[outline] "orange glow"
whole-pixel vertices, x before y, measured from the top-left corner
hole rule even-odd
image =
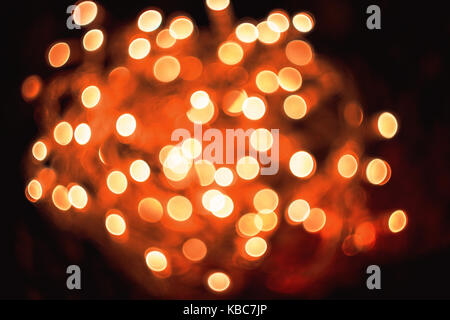
[[[164,29],[159,32],[156,39],[156,42],[159,47],[166,49],[171,47],[176,43],[176,39],[172,36],[169,30],[170,29]]]
[[[73,137],[73,130],[71,125],[67,122],[60,122],[55,128],[53,133],[55,141],[59,144],[64,146],[70,143]]]
[[[206,3],[209,9],[216,11],[220,11],[224,10],[229,6],[230,2],[230,0],[206,0]]]
[[[135,132],[136,126],[136,121],[134,117],[130,114],[126,113],[127,114],[123,114],[117,119],[116,124],[116,129],[119,135],[124,136],[122,137],[127,137],[131,135]]]
[[[318,208],[313,208],[312,210],[311,208],[309,215],[303,222],[303,226],[305,230],[311,233],[315,233],[319,231],[325,226],[326,220],[326,215],[324,211],[322,209]]]
[[[259,72],[257,76],[256,77],[256,84],[259,90],[260,90],[264,93],[269,93],[267,94],[274,93],[279,87],[279,81],[277,75],[273,72],[268,70],[264,70],[264,71]]]
[[[259,128],[252,132],[250,136],[250,143],[252,147],[256,150],[261,152],[265,152],[272,148],[273,142],[273,137],[270,131],[264,128]]]
[[[186,258],[192,261],[197,262],[201,260],[206,256],[207,252],[207,248],[204,242],[199,239],[195,238],[191,238],[184,243],[182,247],[182,251],[183,253]]]
[[[191,202],[186,197],[182,196],[174,196],[168,201],[167,206],[167,211],[170,217],[175,220],[178,221],[185,221],[189,219],[192,214],[193,209],[192,206]]]
[[[371,222],[367,221],[358,225],[355,231],[355,233],[353,239],[355,244],[358,249],[365,249],[373,245],[376,239],[376,230],[374,226]]]
[[[356,159],[353,155],[347,154],[345,154],[339,159],[337,167],[340,175],[345,178],[350,178],[354,176],[357,171],[358,167],[358,163]]]
[[[289,20],[287,16],[286,15],[279,12],[275,12],[275,13],[270,14],[267,19],[267,21],[269,28],[276,32],[281,33],[287,31],[289,27]]]
[[[192,107],[198,109],[202,109],[206,107],[210,102],[210,99],[208,93],[204,91],[200,90],[201,91],[197,91],[192,94],[190,100]]]
[[[222,272],[216,272],[212,274],[208,277],[207,281],[209,288],[216,292],[222,292],[228,289],[231,283],[230,278],[228,275]]]
[[[266,252],[267,248],[267,244],[265,240],[263,238],[259,237],[254,237],[249,239],[248,239],[245,245],[245,250],[248,255],[252,257],[261,257]]]
[[[259,35],[258,28],[257,30],[256,26],[250,23],[243,23],[239,25],[238,25],[235,32],[237,38],[241,41],[245,43],[251,43],[257,40]]]
[[[283,107],[286,114],[289,118],[296,120],[303,118],[306,115],[307,111],[307,106],[305,101],[301,96],[297,95],[289,95],[284,101]]]
[[[90,23],[96,18],[98,10],[97,6],[94,2],[90,1],[84,1],[78,4],[73,12],[73,19],[75,23],[81,26],[84,26]]]
[[[170,33],[175,39],[179,39],[180,40],[188,38],[192,33],[194,29],[194,26],[191,20],[185,17],[181,17],[174,19],[171,23],[169,29]]]
[[[273,44],[277,42],[280,38],[280,33],[271,29],[267,21],[263,21],[257,25],[258,33],[258,37],[259,41],[265,44]]]
[[[150,168],[148,164],[143,160],[136,160],[131,163],[129,171],[131,176],[135,181],[139,182],[143,182],[147,180],[150,176]]]
[[[126,223],[124,219],[119,213],[117,210],[110,210],[105,220],[105,224],[107,231],[111,234],[115,236],[119,236],[125,233],[126,229]]]
[[[292,202],[289,206],[287,210],[287,214],[286,218],[287,218],[289,223],[294,224],[298,224],[304,221],[309,217],[310,211],[310,207],[307,201],[306,201],[302,199],[297,199]]]
[[[151,32],[155,30],[160,26],[162,21],[162,17],[161,13],[155,10],[147,10],[140,15],[138,19],[138,28],[142,31],[147,32]]]
[[[299,31],[303,33],[306,33],[312,30],[314,23],[313,19],[308,14],[304,13],[299,13],[294,16],[292,20],[294,27]]]
[[[141,218],[145,221],[152,223],[158,222],[162,218],[163,214],[163,208],[161,204],[157,199],[148,197],[150,198],[145,198],[140,201],[138,205],[138,213]]]
[[[263,223],[262,226],[261,231],[269,232],[270,231],[274,230],[277,225],[278,221],[278,217],[276,213],[275,212],[271,212],[269,213],[259,213],[257,214],[261,219]]]
[[[68,196],[69,202],[70,202],[72,206],[78,209],[82,209],[87,206],[88,198],[87,192],[84,189],[84,188],[79,185],[74,185],[69,189]]]
[[[43,193],[42,187],[40,182],[38,180],[34,179],[30,181],[27,187],[27,190],[30,197],[35,201],[40,199]]]
[[[85,88],[82,93],[81,98],[83,105],[87,108],[92,108],[96,106],[99,102],[101,97],[101,93],[98,87],[93,85],[92,85]]]
[[[50,48],[48,55],[48,59],[49,63],[51,66],[56,68],[61,67],[67,62],[70,56],[70,48],[68,44],[64,42],[60,42],[55,44]]]
[[[377,123],[379,132],[384,138],[389,139],[394,137],[397,132],[398,128],[398,124],[396,119],[395,116],[388,112],[383,112],[378,118],[378,119]]]
[[[25,100],[32,100],[36,98],[40,93],[42,88],[42,81],[40,77],[35,75],[34,75],[27,77],[23,82],[21,89],[22,95]]]
[[[147,39],[143,38],[137,38],[132,41],[129,46],[129,50],[128,51],[131,58],[138,60],[145,58],[150,52],[151,48],[150,42]]]
[[[154,65],[153,72],[156,79],[162,82],[170,82],[174,80],[179,76],[180,72],[180,64],[178,60],[174,57],[170,56],[163,56],[156,61]]]
[[[213,183],[215,178],[215,168],[213,164],[210,161],[206,160],[199,160],[195,162],[194,166],[201,186],[207,186]]]
[[[261,119],[264,115],[266,111],[266,106],[264,102],[261,98],[257,97],[250,97],[246,99],[245,100],[242,107],[244,115],[249,119],[252,120],[257,120]]]
[[[250,156],[245,156],[238,160],[236,165],[236,169],[237,173],[242,179],[247,180],[251,180],[255,178],[259,173],[260,168],[259,164],[256,159]]]
[[[213,212],[221,210],[225,205],[225,195],[224,195],[219,191],[215,189],[210,189],[203,194],[202,199],[202,206],[209,211]]]
[[[263,226],[263,222],[262,218],[258,215],[253,213],[248,213],[246,214],[245,214],[238,220],[237,225],[237,230],[240,235],[247,237],[251,237],[256,235],[262,230]]]
[[[193,123],[201,124],[205,124],[209,122],[214,116],[215,112],[215,108],[213,104],[210,102],[206,107],[202,109],[198,109],[192,108],[188,110],[186,114],[189,120]]]
[[[201,155],[202,149],[202,147],[201,142],[193,138],[188,138],[183,142],[181,147],[182,151],[184,157],[188,159],[194,159]]]
[[[70,209],[71,205],[70,200],[69,202],[68,192],[67,188],[61,185],[57,185],[53,190],[52,195],[52,200],[55,207],[62,211],[66,211]]]
[[[312,58],[313,58],[313,54],[312,50],[310,46],[307,42],[300,40],[293,40],[287,44],[285,52],[287,57],[289,61],[297,65],[301,66],[306,65],[311,62]]]
[[[242,48],[238,43],[230,41],[224,43],[219,47],[218,52],[218,56],[221,61],[225,64],[230,65],[234,65],[239,63],[243,58],[244,53]]]
[[[224,110],[228,115],[235,116],[239,115],[242,112],[244,103],[245,101],[248,97],[245,91],[237,90],[232,90],[225,94],[223,101],[223,106]]]
[[[127,188],[128,183],[125,174],[124,174],[120,171],[113,171],[108,175],[107,180],[107,185],[110,191],[116,194],[122,194]]]
[[[223,167],[217,170],[214,175],[214,179],[217,184],[223,187],[225,187],[231,185],[234,179],[234,177],[233,173],[229,168]]]
[[[253,199],[253,204],[256,210],[261,213],[269,213],[274,211],[278,206],[279,199],[277,194],[274,190],[270,189],[263,189],[258,191],[255,195]]]
[[[300,178],[308,178],[313,172],[315,166],[315,162],[312,156],[308,153],[304,151],[299,151],[295,153],[295,154],[291,156],[289,163],[289,167],[292,173],[296,176]]]
[[[279,71],[278,76],[280,86],[285,90],[291,92],[296,91],[301,87],[302,83],[302,79],[301,75],[299,71],[293,68],[289,67],[285,67]]]
[[[35,159],[39,161],[40,161],[44,160],[47,156],[47,148],[44,142],[40,141],[36,141],[38,142],[35,142],[32,148],[32,153]]]
[[[167,258],[166,257],[161,251],[157,250],[152,250],[147,253],[145,257],[147,266],[148,266],[150,270],[157,272],[159,272],[163,271],[167,268],[168,264]]]
[[[406,213],[402,210],[396,210],[390,215],[388,223],[390,231],[394,233],[397,233],[401,231],[406,227],[407,223],[407,217]]]
[[[91,137],[91,130],[88,124],[84,123],[81,124],[80,124],[75,128],[74,137],[76,142],[81,145],[84,145],[88,143]]]
[[[103,43],[104,37],[103,32],[98,29],[94,29],[89,31],[84,35],[83,40],[83,46],[87,51],[91,52],[96,50],[100,48]]]
[[[386,161],[379,159],[372,159],[367,166],[366,171],[366,176],[368,180],[371,184],[378,185],[382,185],[386,183],[390,178],[390,167]]]

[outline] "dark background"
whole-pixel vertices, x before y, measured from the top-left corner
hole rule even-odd
[[[450,25],[444,2],[426,1],[419,4],[403,1],[358,1],[340,0],[298,1],[287,0],[269,1],[246,1],[232,1],[236,17],[264,18],[272,9],[283,8],[291,14],[305,10],[312,12],[317,22],[315,29],[308,37],[317,52],[332,58],[346,67],[353,76],[360,91],[361,103],[369,113],[386,109],[394,110],[401,121],[401,130],[390,146],[401,155],[396,174],[404,180],[403,190],[391,190],[400,194],[397,201],[416,217],[416,223],[411,222],[408,252],[399,259],[382,265],[382,290],[375,292],[366,290],[364,270],[354,276],[354,281],[344,286],[338,286],[326,294],[326,298],[450,298],[449,193],[450,188],[449,159],[449,76],[447,68]],[[2,74],[2,140],[1,159],[6,163],[2,167],[2,188],[1,233],[5,247],[2,253],[0,284],[0,297],[26,299],[86,299],[149,298],[138,288],[132,288],[119,270],[114,269],[98,249],[90,242],[58,229],[24,197],[24,180],[22,166],[22,159],[37,131],[33,118],[32,107],[23,101],[20,95],[20,84],[29,74],[38,74],[45,79],[51,73],[44,60],[46,49],[51,42],[66,37],[80,37],[82,31],[70,31],[65,26],[69,1],[16,1],[3,11],[4,36],[2,48],[7,57],[2,69],[12,72]],[[128,23],[136,18],[138,13],[149,5],[161,8],[167,14],[177,11],[186,11],[201,27],[208,24],[204,0],[129,1],[120,2],[104,1],[102,5],[114,20],[109,22]],[[65,268],[75,262],[83,269],[83,290],[77,292],[67,291]],[[380,5],[382,14],[382,29],[370,31],[366,27],[366,7],[371,4]],[[258,291],[258,287],[251,285],[241,296],[249,298]]]

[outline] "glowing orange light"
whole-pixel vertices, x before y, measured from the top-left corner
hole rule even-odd
[[[288,117],[292,119],[297,120],[303,118],[306,114],[307,110],[307,106],[305,101],[301,96],[297,95],[289,95],[285,100],[283,106],[285,112]]]
[[[315,166],[315,162],[312,156],[308,153],[304,151],[301,151],[297,152],[290,158],[289,165],[291,172],[296,176],[300,178],[306,178],[310,176],[311,175],[313,171]]]
[[[83,40],[83,46],[87,51],[91,52],[96,50],[100,48],[103,43],[104,37],[103,32],[98,29],[94,29],[89,31],[84,35]]]
[[[207,252],[207,248],[204,242],[199,239],[195,238],[191,238],[184,243],[182,247],[182,251],[186,258],[192,261],[197,262],[201,260],[206,256]]]
[[[111,210],[107,215],[106,219],[105,220],[105,224],[107,231],[111,234],[115,236],[119,236],[125,233],[126,229],[126,223],[124,219],[119,213],[117,210]]]
[[[150,52],[151,48],[150,42],[147,39],[143,38],[137,38],[132,41],[129,46],[129,54],[131,58],[138,60],[145,58]]]
[[[175,39],[179,39],[180,40],[188,38],[192,33],[193,32],[194,26],[191,20],[185,17],[181,17],[174,19],[171,23],[169,29],[170,33]]]
[[[88,201],[88,197],[87,193],[84,189],[84,188],[79,185],[74,185],[69,189],[68,196],[69,202],[70,202],[72,206],[78,209],[82,209],[86,206]]]
[[[172,47],[176,42],[176,38],[173,37],[170,32],[169,29],[164,29],[159,32],[156,39],[156,42],[159,47],[166,49]]]
[[[386,183],[390,178],[390,167],[386,161],[379,159],[372,159],[367,166],[366,171],[366,176],[369,182],[375,185],[382,185]]]
[[[213,183],[215,178],[215,171],[216,171],[214,166],[210,161],[206,160],[199,160],[195,162],[194,166],[201,186],[207,186]]]
[[[313,54],[312,50],[310,46],[307,42],[300,40],[293,40],[287,44],[285,52],[288,60],[297,65],[301,66],[306,65],[311,62],[312,58],[313,58]]]
[[[406,226],[407,222],[407,218],[406,213],[402,210],[396,210],[390,215],[388,223],[390,231],[394,233],[397,233],[403,230]]]
[[[257,120],[261,119],[264,115],[266,111],[266,107],[264,102],[261,98],[257,97],[250,97],[246,99],[245,100],[242,107],[244,115],[249,119],[252,120]]]
[[[263,223],[262,226],[261,231],[269,232],[270,231],[274,230],[277,225],[278,221],[278,217],[276,213],[275,212],[271,212],[269,213],[259,213],[257,214],[261,219]]]
[[[302,199],[297,199],[292,202],[289,206],[287,210],[287,216],[288,222],[295,224],[299,224],[307,219],[310,213],[310,207],[307,201],[306,201]]]
[[[267,243],[263,238],[259,237],[255,237],[248,239],[245,245],[245,250],[248,255],[252,257],[261,257],[266,252],[267,248]]]
[[[286,15],[279,12],[275,12],[275,13],[270,14],[267,19],[267,21],[269,28],[276,32],[281,33],[287,31],[289,27],[289,20],[287,16]]]
[[[138,19],[138,25],[139,29],[145,32],[151,32],[155,30],[160,26],[162,21],[162,17],[161,13],[155,10],[147,10],[140,15]]]
[[[70,56],[70,48],[68,44],[64,42],[60,42],[55,44],[50,48],[48,55],[48,60],[51,66],[56,68],[59,67],[63,66],[68,60]]]
[[[259,35],[258,29],[253,24],[249,23],[243,23],[239,25],[238,25],[235,32],[236,33],[236,37],[241,41],[245,43],[251,43],[257,40]]]
[[[200,90],[201,91],[197,91],[192,94],[190,100],[192,107],[198,109],[202,109],[206,107],[210,102],[210,99],[208,93],[204,91]]]
[[[83,104],[86,108],[92,108],[96,106],[99,102],[101,97],[101,93],[98,87],[91,85],[93,86],[89,86],[84,89],[81,95],[81,99]]]
[[[272,148],[273,142],[273,137],[270,131],[264,128],[259,128],[252,132],[250,136],[250,143],[252,147],[256,150],[261,152],[265,152]]]
[[[337,167],[338,167],[338,171],[341,176],[345,178],[350,178],[354,176],[358,168],[358,163],[355,157],[354,156],[349,154],[345,154],[339,159]]]
[[[254,158],[250,156],[247,156],[240,158],[237,162],[236,166],[236,170],[239,176],[240,177],[245,180],[251,180],[255,178],[259,173],[260,167],[258,161]]]
[[[214,179],[218,185],[225,187],[231,185],[233,181],[234,177],[233,173],[229,168],[223,167],[217,170],[214,175]]]
[[[87,144],[89,141],[91,137],[91,130],[88,124],[84,123],[83,123],[81,124],[80,124],[75,128],[74,135],[75,140],[78,144],[83,145]]]
[[[302,79],[301,75],[299,71],[291,67],[285,67],[279,71],[278,76],[280,86],[285,90],[291,92],[296,91],[301,87],[302,83]]]
[[[37,180],[34,179],[30,181],[27,187],[27,190],[30,197],[34,200],[39,200],[41,197],[43,193],[42,187],[40,182]]]
[[[206,0],[206,3],[209,9],[216,11],[220,11],[224,10],[229,6],[230,2],[230,0]]]
[[[224,43],[219,47],[218,52],[218,56],[220,60],[224,63],[228,65],[235,65],[239,63],[243,58],[244,54],[242,47],[237,43],[235,42],[229,41]]]
[[[179,76],[180,72],[180,64],[178,60],[174,57],[170,56],[163,56],[155,62],[153,71],[156,79],[162,82],[170,82],[174,80]]]
[[[303,222],[303,226],[305,230],[311,233],[315,233],[319,231],[325,226],[326,220],[326,215],[324,211],[322,209],[318,208],[313,208],[312,210],[311,208],[309,215]]]
[[[237,231],[242,235],[247,237],[251,237],[256,235],[262,230],[263,226],[263,222],[262,218],[258,215],[253,213],[248,213],[246,214],[245,214],[238,220],[237,225]]]
[[[23,82],[21,89],[22,95],[25,100],[32,100],[36,98],[40,93],[42,88],[42,81],[40,77],[35,75],[34,75],[27,77]]]
[[[222,292],[228,289],[230,285],[231,281],[229,276],[226,274],[222,272],[214,272],[216,273],[212,273],[208,278],[207,281],[209,288],[216,292]]]
[[[190,201],[186,197],[182,196],[175,196],[170,199],[169,200],[167,204],[167,211],[170,217],[177,221],[185,221],[191,217],[192,213],[192,205]]]
[[[70,143],[73,137],[73,130],[71,125],[67,122],[60,122],[55,128],[53,134],[54,134],[54,138],[57,143],[64,146]]]
[[[53,190],[52,195],[52,199],[53,203],[58,209],[62,211],[66,211],[70,209],[71,205],[70,201],[69,200],[68,192],[67,188],[61,185],[57,185]]]
[[[271,29],[267,21],[263,21],[257,25],[258,33],[258,40],[263,43],[268,45],[276,43],[280,38],[280,32],[275,31]]]
[[[273,72],[268,70],[264,70],[259,73],[256,77],[256,84],[259,90],[260,90],[264,93],[274,93],[279,87],[279,81],[277,75]]]
[[[47,155],[47,148],[44,142],[40,141],[36,141],[38,142],[35,142],[32,148],[32,153],[36,160],[41,161],[45,159]]]
[[[398,128],[397,120],[396,120],[395,116],[388,112],[383,112],[378,118],[378,119],[377,123],[379,132],[384,138],[389,139],[395,136],[396,133]]]
[[[135,132],[136,126],[136,121],[133,115],[126,113],[128,114],[123,114],[117,119],[116,124],[116,129],[119,135],[124,136],[122,137],[127,137],[131,135]]]
[[[166,256],[160,251],[156,250],[152,250],[147,253],[145,257],[147,266],[153,271],[158,272],[164,271],[167,268],[168,264]]]
[[[157,199],[153,198],[144,198],[139,202],[138,207],[138,213],[141,218],[145,221],[153,223],[157,222],[162,218],[163,214],[163,207],[159,201]]]
[[[128,183],[125,174],[124,174],[120,171],[112,171],[107,177],[107,185],[110,191],[116,194],[122,194],[127,188]]]
[[[253,203],[256,210],[261,213],[268,213],[272,212],[277,208],[279,200],[277,193],[274,190],[270,189],[263,189],[258,191],[255,195],[253,199]]]
[[[314,25],[313,19],[307,14],[305,13],[299,13],[294,16],[292,20],[294,27],[299,31],[303,33],[307,33],[307,32],[311,31]]]
[[[98,10],[97,6],[94,2],[90,1],[84,1],[78,4],[73,12],[73,18],[75,23],[81,26],[84,26],[90,23],[96,18]]]
[[[150,176],[150,168],[148,164],[143,160],[134,160],[131,165],[129,170],[131,176],[135,181],[139,182],[143,182],[147,180]]]

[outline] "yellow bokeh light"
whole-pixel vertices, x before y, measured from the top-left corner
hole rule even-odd
[[[390,177],[390,171],[391,173],[390,167],[387,162],[381,159],[372,159],[368,164],[366,168],[366,176],[368,180],[371,184],[378,185],[382,185],[386,183],[389,179]]]
[[[251,120],[257,120],[261,119],[264,115],[266,111],[266,106],[264,102],[261,98],[257,97],[250,97],[246,99],[245,100],[243,106],[243,112],[246,117]]]
[[[71,125],[67,122],[61,122],[56,125],[53,133],[55,141],[59,144],[64,146],[70,143],[73,137],[73,130]]]
[[[307,218],[303,221],[303,226],[306,231],[312,233],[319,232],[325,226],[326,220],[326,215],[324,211],[322,209],[318,208],[314,208],[312,209],[311,209],[309,214]]]
[[[406,226],[407,222],[407,218],[406,213],[402,210],[396,210],[390,215],[388,223],[389,228],[391,232],[396,233],[397,233],[403,230]]]
[[[78,209],[82,209],[86,206],[88,201],[88,197],[87,193],[84,188],[79,185],[74,185],[69,189],[68,196],[69,202],[70,202],[72,206]]]
[[[40,161],[44,160],[47,156],[47,148],[44,142],[40,141],[38,141],[34,143],[32,149],[32,153],[35,159],[39,161]]]
[[[30,197],[34,200],[39,200],[41,197],[43,193],[42,187],[40,182],[38,180],[34,179],[30,181],[27,186],[27,191]]]
[[[145,257],[147,266],[148,266],[150,270],[157,272],[159,272],[163,271],[167,268],[168,264],[167,258],[166,257],[161,251],[157,250],[152,250],[147,253]]]
[[[140,15],[137,22],[138,28],[142,31],[147,32],[151,32],[155,30],[160,26],[162,21],[162,17],[161,13],[155,10],[147,10]]]
[[[295,15],[292,19],[293,24],[295,28],[299,31],[303,33],[306,33],[312,30],[314,23],[312,17],[305,13],[300,13]]]
[[[268,213],[259,213],[257,214],[261,219],[263,223],[261,230],[262,231],[268,232],[274,230],[277,225],[278,221],[278,217],[276,213],[275,212],[272,212]]]
[[[199,160],[195,162],[194,166],[201,186],[207,186],[213,183],[215,178],[215,171],[216,171],[214,166],[210,161],[206,160]]]
[[[266,188],[268,189],[263,189],[258,191],[255,195],[253,199],[253,204],[256,210],[260,213],[268,213],[272,212],[277,208],[279,201],[278,195],[274,190],[270,189]]]
[[[107,175],[107,185],[110,191],[116,194],[122,194],[127,188],[128,183],[125,174],[120,171],[113,171]]]
[[[188,38],[192,33],[194,29],[194,26],[191,20],[185,17],[178,17],[172,21],[169,27],[170,34],[176,39],[182,40]]]
[[[165,49],[172,47],[176,42],[176,40],[171,34],[169,30],[170,29],[162,29],[158,34],[156,38],[156,42],[159,47]]]
[[[268,70],[264,70],[260,72],[259,72],[256,77],[256,84],[259,90],[260,90],[264,93],[270,94],[276,92],[279,87],[279,81],[278,76],[273,72]]]
[[[53,190],[52,195],[52,200],[55,207],[62,211],[66,211],[70,209],[71,205],[70,200],[69,202],[68,192],[67,188],[61,185],[57,185]]]
[[[348,154],[346,154],[339,158],[337,168],[338,166],[338,171],[341,176],[345,178],[350,178],[354,176],[357,171],[358,167],[358,163],[356,158],[352,155]]]
[[[279,12],[274,12],[276,13],[272,13],[268,16],[267,21],[269,28],[276,32],[281,33],[287,31],[289,28],[289,20],[287,16],[286,15]]]
[[[191,202],[186,197],[177,195],[169,199],[169,200],[167,204],[167,211],[170,217],[175,220],[178,221],[185,221],[189,219],[192,214],[193,209],[192,206]]]
[[[294,154],[290,159],[289,163],[289,167],[292,173],[297,177],[302,178],[306,178],[310,176],[313,172],[315,166],[315,162],[313,158],[308,152],[304,151],[299,151]]]
[[[82,42],[83,42],[83,46],[87,51],[91,52],[96,50],[100,48],[103,43],[104,39],[104,36],[102,31],[98,29],[94,29],[89,31],[84,35]]]
[[[74,135],[75,140],[78,144],[83,145],[87,144],[89,141],[91,137],[91,130],[88,124],[84,123],[81,123],[75,128]]]
[[[171,56],[163,56],[156,61],[153,68],[153,72],[156,79],[162,82],[170,82],[175,80],[179,76],[181,68],[179,61],[175,57]]]
[[[128,51],[131,58],[138,60],[145,58],[150,52],[151,48],[150,42],[147,39],[143,38],[139,38],[135,39],[130,43]]]
[[[212,120],[214,116],[215,112],[215,108],[211,101],[210,101],[206,107],[201,109],[198,109],[192,108],[187,111],[186,114],[189,120],[193,123],[201,124],[205,124]]]
[[[210,100],[208,93],[204,91],[200,90],[193,93],[190,98],[190,102],[193,108],[197,109],[201,109],[205,108],[209,104]]]
[[[241,158],[237,161],[236,168],[237,173],[242,179],[247,180],[251,180],[255,178],[259,174],[260,168],[258,161],[254,158],[250,156],[246,156]]]
[[[147,180],[150,176],[150,172],[151,172],[149,165],[143,160],[139,160],[132,161],[132,163],[129,170],[131,176],[135,181],[139,182],[143,182]]]
[[[127,114],[123,114],[117,119],[116,124],[116,129],[119,135],[124,136],[122,137],[127,137],[131,135],[135,132],[136,126],[136,121],[133,115],[126,113]]]
[[[259,237],[253,237],[249,239],[248,239],[246,243],[245,244],[245,250],[248,255],[255,258],[260,257],[266,252],[267,248],[267,243],[263,238]]]
[[[153,223],[157,222],[162,219],[163,213],[163,207],[160,202],[157,199],[149,197],[141,200],[138,205],[138,213],[141,218],[145,221]]]
[[[223,187],[230,186],[232,183],[234,179],[234,177],[233,173],[231,169],[225,167],[221,167],[215,172],[214,177],[215,182],[219,185]]]
[[[225,64],[230,65],[235,65],[239,63],[243,58],[244,54],[244,52],[242,48],[238,43],[230,41],[224,43],[219,47],[218,52],[218,56],[221,61]]]
[[[81,98],[82,103],[87,109],[92,108],[96,106],[99,102],[101,98],[101,93],[98,87],[93,85],[87,87],[82,91]]]
[[[115,236],[119,236],[125,233],[126,229],[126,223],[124,219],[119,213],[117,210],[110,210],[107,215],[105,221],[105,226],[108,232],[113,235]]]
[[[206,0],[206,3],[209,9],[216,11],[220,11],[224,10],[229,6],[230,2],[230,0]]]
[[[196,139],[192,138],[188,138],[183,142],[181,147],[184,158],[185,157],[188,159],[194,159],[200,156],[202,152],[202,146],[201,142]]]
[[[241,24],[237,26],[235,33],[237,38],[241,41],[245,43],[251,43],[257,40],[259,35],[258,28],[257,30],[256,26],[250,23],[241,23]]]
[[[82,1],[82,2],[78,4],[73,12],[73,19],[75,23],[81,26],[84,26],[90,23],[96,18],[98,11],[97,5],[92,1]]]
[[[251,237],[256,235],[262,230],[263,226],[263,221],[261,217],[257,214],[252,213],[248,213],[241,216],[236,225],[238,233],[242,235],[242,236]]]
[[[287,91],[291,92],[296,91],[301,87],[302,83],[302,77],[300,73],[297,69],[290,67],[285,67],[280,70],[278,74],[278,78],[281,89],[282,88]]]
[[[226,274],[222,272],[217,272],[210,274],[207,280],[207,281],[209,288],[216,292],[222,292],[228,289],[230,285],[231,281],[229,276]]]
[[[280,38],[280,32],[275,31],[271,29],[267,21],[263,21],[257,25],[258,33],[258,40],[263,43],[266,44],[273,44],[277,42]]]
[[[272,148],[273,142],[273,137],[270,131],[264,128],[259,128],[252,132],[250,136],[250,143],[253,148],[257,151],[261,152],[265,152]]]
[[[283,107],[286,114],[289,118],[296,120],[303,118],[306,115],[307,111],[307,106],[305,101],[301,96],[297,95],[290,95],[284,100]]]
[[[396,119],[394,115],[388,112],[384,112],[378,117],[377,124],[377,125],[379,132],[384,138],[389,139],[394,137],[397,132],[398,128],[398,124]]]
[[[310,207],[308,202],[302,199],[299,199],[295,200],[288,206],[286,219],[287,218],[289,223],[294,224],[298,224],[306,220],[308,217],[310,213]]]

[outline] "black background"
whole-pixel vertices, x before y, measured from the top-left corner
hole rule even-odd
[[[450,25],[444,2],[427,1],[419,4],[403,1],[360,1],[338,0],[300,1],[285,0],[273,1],[246,1],[233,1],[236,17],[264,18],[274,8],[283,8],[291,14],[303,10],[311,11],[318,22],[314,31],[308,37],[317,52],[331,57],[348,68],[353,75],[361,93],[361,102],[369,113],[389,108],[400,116],[402,127],[394,146],[402,155],[403,164],[398,174],[405,178],[405,191],[401,199],[422,215],[421,221],[432,219],[439,222],[440,228],[412,234],[412,243],[426,242],[401,259],[383,266],[383,290],[375,292],[365,289],[365,273],[355,274],[355,282],[346,286],[339,286],[327,294],[326,298],[450,298],[449,198],[450,182],[449,165],[449,73],[445,70],[450,54],[445,50],[449,43]],[[131,288],[119,271],[110,266],[99,250],[88,241],[82,240],[71,234],[60,231],[25,199],[22,160],[37,132],[31,107],[20,98],[20,84],[29,74],[38,74],[45,78],[51,72],[44,61],[47,46],[58,38],[80,37],[81,31],[69,31],[65,26],[69,1],[36,1],[30,2],[16,1],[3,10],[4,36],[2,50],[8,55],[2,69],[12,71],[2,75],[2,148],[0,155],[5,164],[2,168],[1,232],[5,248],[2,253],[0,283],[0,297],[26,299],[85,299],[150,298],[138,288]],[[121,23],[129,23],[144,8],[150,5],[162,8],[164,12],[185,11],[202,27],[208,24],[204,1],[179,0],[106,2],[102,4],[108,14]],[[83,268],[83,290],[79,292],[68,291],[65,286],[65,267],[73,263],[74,255],[67,255],[67,248],[74,252],[76,261]],[[382,29],[370,31],[366,27],[366,9],[369,4],[378,4],[382,11]],[[250,286],[241,297],[250,298],[257,288]],[[431,227],[424,222],[423,228]]]

